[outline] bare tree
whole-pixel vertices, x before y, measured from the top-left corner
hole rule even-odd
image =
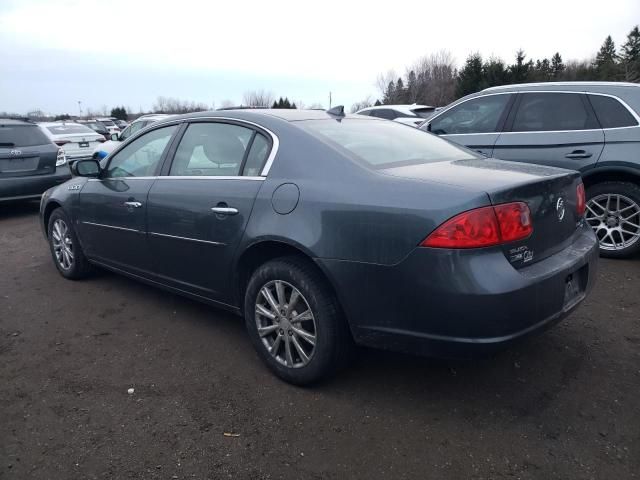
[[[411,103],[420,103],[429,105],[440,106],[445,105],[452,101],[455,97],[455,78],[456,74],[455,61],[451,53],[445,50],[442,50],[430,55],[425,56],[420,59],[411,67],[407,69],[407,87],[408,101]]]
[[[236,104],[232,101],[228,99],[224,99],[220,104],[220,108],[230,108],[235,106]]]
[[[375,85],[379,91],[381,97],[384,97],[387,92],[389,84],[392,82],[395,82],[398,77],[394,70],[391,69],[386,72],[378,75],[375,82]]]
[[[243,96],[243,105],[251,107],[271,107],[275,100],[273,93],[262,89],[260,90],[254,90],[245,92]]]
[[[351,106],[351,113],[354,113],[364,108],[370,107],[373,106],[372,96],[370,95],[369,95],[360,101],[355,103]]]
[[[160,113],[181,114],[209,110],[209,106],[200,102],[186,101],[171,97],[158,96],[152,108],[155,113]]]

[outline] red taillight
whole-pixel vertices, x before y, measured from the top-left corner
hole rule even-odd
[[[53,142],[58,146],[62,146],[68,143],[70,143],[70,141],[66,140],[57,140]]]
[[[583,183],[579,183],[577,187],[577,213],[579,217],[583,216],[585,212],[586,208],[586,202],[585,189]]]
[[[98,137],[100,138],[96,138],[95,141],[102,143],[106,141],[104,137]]]
[[[533,230],[530,211],[526,203],[520,202],[498,205],[494,207],[500,228],[502,243],[510,242],[519,240],[527,237],[531,234]]]
[[[484,207],[464,212],[448,220],[429,235],[420,245],[425,247],[442,248],[478,248],[491,246],[523,239],[531,235],[533,230],[529,208],[524,202],[515,202],[491,207]]]

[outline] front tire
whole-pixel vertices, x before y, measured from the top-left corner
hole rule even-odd
[[[339,368],[347,363],[351,347],[351,336],[335,296],[322,276],[312,264],[298,257],[284,257],[267,262],[256,269],[248,283],[245,295],[244,310],[246,326],[253,345],[264,362],[281,379],[296,385],[307,385],[329,377]]]
[[[63,277],[74,280],[80,279],[86,277],[91,271],[91,266],[85,257],[72,224],[67,215],[61,208],[56,208],[52,213],[49,219],[48,226],[48,241],[55,266]]]

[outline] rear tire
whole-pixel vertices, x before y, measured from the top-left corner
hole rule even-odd
[[[587,190],[587,210],[585,214],[586,221],[594,230],[599,241],[601,256],[611,258],[626,258],[640,251],[640,187],[636,184],[628,182],[603,182],[591,186]]]
[[[328,378],[347,363],[352,349],[352,339],[347,325],[342,315],[337,299],[316,267],[304,259],[292,256],[272,260],[258,267],[249,280],[245,294],[244,309],[245,323],[252,342],[260,357],[277,376],[291,384],[306,385]]]
[[[55,266],[63,277],[74,280],[85,278],[92,270],[91,264],[87,260],[83,252],[72,224],[67,215],[61,208],[57,208],[51,214],[47,227],[49,245]]]

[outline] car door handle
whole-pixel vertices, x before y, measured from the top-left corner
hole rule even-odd
[[[565,155],[566,158],[588,158],[592,156],[592,153],[588,152],[584,150],[574,150],[574,151]]]
[[[217,207],[212,207],[211,210],[215,213],[219,215],[235,215],[239,213],[237,209],[232,207],[224,207],[221,206]]]
[[[126,207],[129,208],[140,208],[142,207],[142,203],[141,202],[133,201],[126,201],[122,204]]]

